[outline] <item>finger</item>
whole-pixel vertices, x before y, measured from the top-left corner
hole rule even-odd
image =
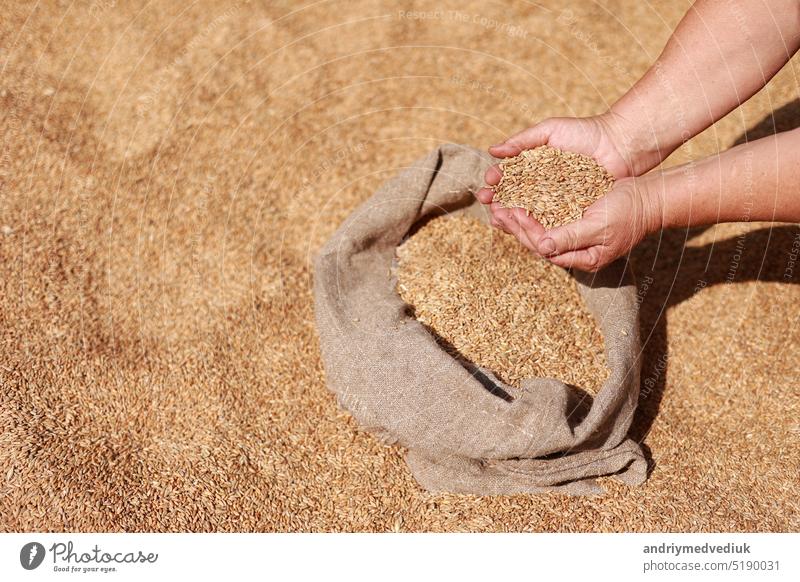
[[[495,212],[493,207],[497,205],[491,204],[489,207],[489,221],[492,226],[500,230],[506,231],[501,219]]]
[[[506,224],[502,219],[496,219],[495,221],[497,224],[497,228],[501,231],[505,233],[505,234],[512,235],[512,233],[508,226]]]
[[[524,150],[546,144],[550,135],[550,124],[546,122],[541,123],[517,133],[509,137],[501,143],[494,145],[489,148],[489,153],[496,157],[509,157],[517,155]]]
[[[503,223],[502,217],[497,214],[494,209],[495,203],[490,204],[490,217],[491,215],[490,221],[491,225],[500,230],[505,232],[505,227]]]
[[[484,176],[484,180],[488,185],[493,186],[499,183],[502,177],[502,171],[499,165],[496,164],[489,167],[486,171]]]
[[[522,244],[539,257],[537,245],[539,237],[543,234],[544,230],[534,219],[531,224],[527,215],[524,209],[516,208],[511,211],[510,216],[516,225],[515,234]]]
[[[551,262],[564,268],[573,268],[589,272],[595,272],[604,265],[601,259],[600,247],[594,246],[587,249],[583,249],[549,257],[548,258]]]
[[[513,234],[511,227],[511,218],[508,209],[501,207],[498,203],[494,202],[490,205],[490,209],[494,218],[499,224],[499,228],[509,234]]]
[[[586,248],[603,242],[602,229],[598,229],[593,223],[585,220],[579,220],[550,230],[539,240],[539,251],[545,256],[559,254]]]
[[[498,217],[494,220],[498,223],[498,228],[502,231],[509,235],[513,235],[512,228],[511,230],[510,224],[507,218],[503,217]]]
[[[517,223],[517,230],[515,230],[514,234],[522,245],[526,247],[530,251],[534,254],[538,256],[538,253],[535,242],[532,240],[528,232],[522,227]],[[516,221],[516,217],[512,215],[512,218]]]
[[[538,242],[546,233],[544,227],[529,212],[522,208],[516,208],[511,211],[515,219],[528,234],[531,239],[538,243]]]
[[[492,201],[494,195],[494,191],[490,188],[483,188],[474,194],[477,200],[483,204],[490,204]]]

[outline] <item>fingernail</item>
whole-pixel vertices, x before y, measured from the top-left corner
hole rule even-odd
[[[495,144],[491,146],[490,145],[490,149],[495,148],[497,148],[505,144],[501,143],[497,143],[499,144]]]
[[[553,240],[548,238],[541,241],[539,247],[541,254],[548,255],[554,253],[556,249],[555,244]]]

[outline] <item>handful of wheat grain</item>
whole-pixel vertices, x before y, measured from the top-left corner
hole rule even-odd
[[[501,162],[502,178],[494,188],[494,200],[505,208],[524,208],[547,229],[553,228],[580,219],[585,209],[609,191],[615,180],[603,167],[590,157],[548,146],[542,146],[524,151],[519,155]]]

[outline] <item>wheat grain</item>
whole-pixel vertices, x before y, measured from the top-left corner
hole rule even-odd
[[[613,177],[592,158],[577,153],[562,151],[549,145],[524,151],[517,156],[501,162],[502,176],[500,181],[494,188],[494,200],[505,208],[524,208],[547,229],[569,223],[581,218],[585,209],[610,190],[614,182]]]
[[[524,378],[553,377],[595,393],[608,376],[602,337],[577,288],[576,282],[566,271],[527,252],[511,238],[497,236],[491,228],[470,217],[454,216],[432,219],[398,249],[398,289],[401,296],[413,309],[417,319],[435,332],[450,351],[494,372],[499,378],[517,388]]]

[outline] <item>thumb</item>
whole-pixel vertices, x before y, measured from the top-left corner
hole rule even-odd
[[[538,251],[543,256],[549,256],[577,250],[596,245],[603,241],[602,234],[594,224],[585,220],[579,220],[550,230],[539,240]]]
[[[551,134],[552,126],[548,119],[513,135],[502,142],[489,148],[489,152],[496,157],[511,157],[517,155],[525,149],[529,149],[546,144]]]

